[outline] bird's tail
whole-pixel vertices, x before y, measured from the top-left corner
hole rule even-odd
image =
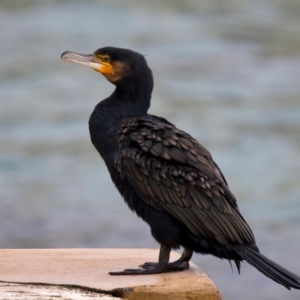
[[[237,252],[241,257],[242,259],[246,261],[258,270],[268,277],[290,290],[291,288],[300,289],[300,277],[284,268],[266,257],[258,252],[249,248],[245,248],[241,250],[237,250]]]

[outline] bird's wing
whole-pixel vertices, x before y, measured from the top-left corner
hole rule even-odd
[[[145,202],[159,210],[168,213],[187,226],[195,236],[216,240],[222,245],[232,244],[254,243],[254,237],[251,230],[239,212],[237,206],[236,201],[229,189],[223,175],[207,150],[188,134],[179,130],[166,120],[152,116],[143,116],[141,117],[131,117],[123,120],[119,136],[120,151],[115,159],[115,165],[121,176],[126,179]]]

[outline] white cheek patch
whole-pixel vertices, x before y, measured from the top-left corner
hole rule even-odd
[[[105,67],[104,65],[97,63],[93,62],[89,62],[88,67],[89,67],[99,72],[103,72],[103,71]]]

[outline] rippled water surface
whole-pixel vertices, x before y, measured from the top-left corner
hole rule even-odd
[[[90,143],[87,122],[93,107],[112,92],[113,88],[101,75],[79,66],[62,63],[59,55],[66,50],[89,53],[100,47],[110,45],[130,48],[145,54],[155,76],[155,88],[150,112],[164,117],[190,133],[209,149],[225,174],[230,186],[238,200],[241,211],[253,229],[262,252],[300,275],[300,23],[300,4],[299,0],[181,1],[18,1],[9,0],[0,2],[0,101],[1,105],[0,124],[0,248],[97,247],[157,247],[147,225],[130,212],[115,189],[103,162]],[[242,265],[242,274],[232,273],[228,262],[209,256],[194,255],[193,259],[217,284],[225,299],[299,299],[299,292],[290,292],[266,278],[246,263]]]

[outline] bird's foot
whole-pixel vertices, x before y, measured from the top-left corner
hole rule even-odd
[[[159,258],[159,262],[157,263],[146,263],[142,265],[142,269],[125,269],[124,271],[116,272],[111,272],[108,274],[113,275],[139,275],[154,274],[163,273],[165,272],[183,270],[188,268],[188,262],[183,266],[179,266],[181,265],[180,261],[184,261],[186,256],[185,254],[184,259],[180,259],[177,261],[173,263],[168,264],[169,260],[170,252],[171,248],[168,246],[162,244],[160,248]]]
[[[171,263],[168,263],[164,272],[177,271],[181,271],[185,270],[189,268],[189,262],[185,260],[180,260],[180,259],[176,261]],[[147,270],[155,269],[157,267],[158,263],[152,262],[147,262],[142,265],[138,266],[140,267]]]
[[[155,274],[167,272],[166,267],[167,266],[160,266],[157,262],[156,265],[151,268],[135,269],[125,269],[124,271],[114,272],[109,272],[110,275],[140,275]]]

